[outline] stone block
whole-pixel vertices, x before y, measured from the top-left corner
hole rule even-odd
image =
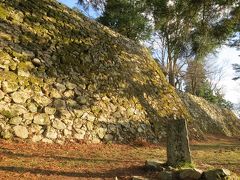
[[[167,164],[174,167],[183,165],[187,164],[191,164],[191,157],[189,145],[188,132],[187,127],[186,120],[182,119],[177,119],[173,118],[168,120],[167,129]]]

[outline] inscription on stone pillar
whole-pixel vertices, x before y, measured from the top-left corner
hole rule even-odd
[[[189,146],[189,142],[187,126],[186,120],[182,119],[173,119],[175,118],[168,120],[167,131],[167,164],[174,167],[187,163],[191,163],[191,155]]]

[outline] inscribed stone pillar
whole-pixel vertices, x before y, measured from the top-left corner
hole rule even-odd
[[[188,133],[186,121],[185,119],[177,119],[173,118],[168,121],[167,132],[167,164],[174,167],[188,163],[191,163],[191,157],[189,145]]]

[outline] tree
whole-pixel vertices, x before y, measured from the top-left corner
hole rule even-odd
[[[185,80],[185,91],[202,98],[221,107],[231,109],[233,108],[233,104],[225,99],[221,88],[219,88],[216,80],[219,80],[222,74],[222,68],[218,68],[216,71],[216,66],[206,66],[206,61],[201,61],[191,60],[193,61],[189,61],[187,69],[184,80]],[[216,75],[217,79],[211,79],[212,73],[212,72],[214,72],[218,75]]]
[[[200,91],[198,96],[203,98],[209,102],[210,102],[217,105],[218,106],[224,108],[231,109],[233,108],[233,104],[229,101],[228,101],[224,98],[224,94],[221,91],[221,90],[214,92],[211,88],[211,86],[208,80],[206,79],[200,89]]]
[[[224,108],[231,109],[231,111],[234,107],[233,103],[229,101],[224,98],[224,94],[220,92],[217,92],[215,96],[216,98],[216,102],[217,100],[216,104],[221,107]]]
[[[78,0],[78,3],[84,7],[86,9],[88,9],[90,6],[96,9],[97,10],[104,11],[105,4],[105,0]]]
[[[240,64],[233,64],[233,68],[235,71],[236,75],[237,76],[233,78],[233,80],[237,80],[240,79]]]
[[[238,118],[240,118],[240,103],[238,103],[234,105],[234,111]]]
[[[160,1],[148,1],[151,13],[152,12],[155,25],[155,29],[156,33],[155,34],[158,38],[156,39],[161,39],[162,43],[161,47],[165,49],[166,53],[160,61],[160,62],[164,62],[163,66],[164,66],[168,74],[168,80],[171,85],[176,86],[176,77],[178,70],[178,63],[180,59],[184,60],[188,53],[187,43],[190,32],[189,24],[190,20],[187,18],[190,16],[183,16],[182,12],[183,13],[187,7],[187,4],[185,3],[182,4],[177,2],[171,5],[165,0]]]
[[[81,3],[89,5],[89,3],[95,7],[104,6],[104,23],[114,29],[118,29],[120,33],[141,39],[141,34],[144,34],[144,30],[148,30],[148,28],[137,28],[140,27],[147,27],[147,21],[138,21],[144,15],[142,14],[152,17],[148,19],[154,28],[155,34],[158,38],[162,40],[162,46],[165,50],[164,60],[159,60],[160,62],[164,62],[164,68],[166,69],[168,81],[171,85],[176,86],[176,79],[178,79],[179,73],[182,66],[180,62],[186,62],[186,59],[192,58],[197,60],[201,60],[218,47],[230,36],[236,31],[240,21],[240,13],[239,0],[233,0],[229,1],[225,0],[202,0],[198,1],[186,0],[177,0],[173,1],[165,0],[148,0],[144,1],[134,0],[117,0],[116,2],[108,0],[109,1],[97,0],[80,0]],[[128,15],[125,15],[122,10],[117,11],[117,8],[122,6],[128,9]],[[140,9],[134,4],[144,4]],[[133,28],[127,28],[130,24],[134,24]],[[136,17],[136,12],[140,13]],[[127,3],[130,7],[126,6]],[[119,23],[120,25],[115,25]]]
[[[105,7],[105,11],[103,13],[97,20],[104,25],[110,27],[114,30],[127,37],[134,40],[144,40],[150,37],[151,31],[151,27],[148,20],[147,15],[145,12],[145,7],[146,3],[143,1],[139,1],[119,0],[107,0],[106,3]]]
[[[179,76],[181,71],[179,68],[184,67],[183,64],[190,58],[201,61],[210,53],[224,42],[233,32],[235,27],[239,22],[239,6],[235,4],[239,1],[231,1],[231,3],[224,1],[214,1],[210,0],[202,1],[191,1],[177,0],[170,4],[169,1],[155,1],[153,0],[149,1],[151,10],[155,24],[156,33],[162,44],[159,46],[165,50],[165,51],[160,50],[160,57],[159,61],[168,73],[168,77],[170,84],[176,86],[177,84],[176,80]],[[229,12],[223,13],[224,10],[228,10]]]
[[[206,71],[205,71],[203,63],[199,61],[193,61],[195,60],[191,61],[188,64],[187,70],[185,76],[185,82],[186,88],[185,86],[185,91],[197,96],[200,96],[200,94],[202,90],[202,87],[206,84],[204,84],[206,80]]]

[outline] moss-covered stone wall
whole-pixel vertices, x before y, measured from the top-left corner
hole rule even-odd
[[[0,88],[0,118],[1,136],[6,139],[14,137],[27,138],[36,141],[53,142],[62,142],[66,139],[88,140],[93,142],[108,141],[130,141],[138,138],[156,142],[166,135],[164,123],[168,117],[177,116],[186,116],[186,112],[173,88],[169,86],[158,66],[150,56],[146,49],[124,37],[70,9],[53,0],[36,1],[32,0],[16,0],[8,1],[0,0],[0,7]]]
[[[217,135],[230,137],[235,136],[239,137],[240,135],[240,119],[230,110],[225,108],[221,108],[215,105],[208,102],[204,99],[203,98],[194,96],[190,94],[185,93],[180,95],[184,103],[189,111],[192,118],[192,121],[198,129],[205,134]]]
[[[96,22],[85,17],[81,14],[70,9],[54,0],[43,0],[39,1],[31,0],[0,0],[0,134],[2,138],[10,139],[15,137],[37,141],[62,143],[66,140],[82,140],[96,143],[106,141],[127,142],[137,140],[145,140],[156,143],[166,136],[165,126],[168,119],[174,117],[188,119],[192,139],[202,136],[200,129],[196,132],[185,107],[173,88],[166,81],[159,67],[146,49]]]

